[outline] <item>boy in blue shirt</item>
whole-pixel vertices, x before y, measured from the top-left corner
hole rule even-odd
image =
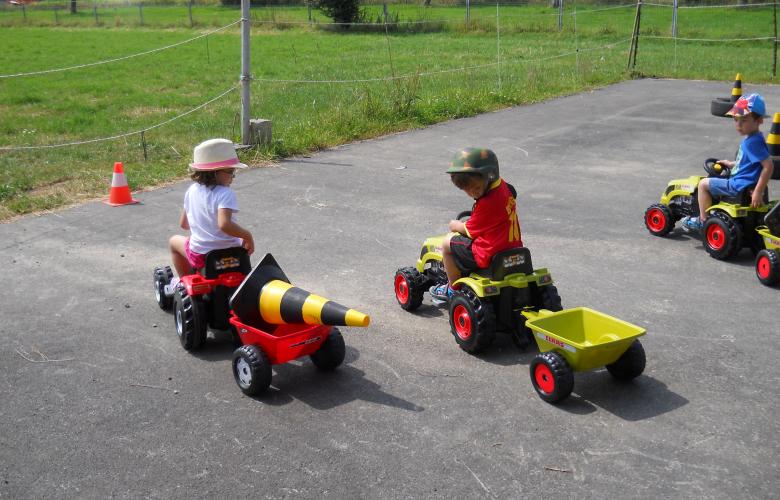
[[[730,176],[726,178],[710,177],[702,179],[698,186],[699,217],[686,218],[683,222],[685,229],[700,230],[707,216],[706,211],[712,204],[712,196],[734,196],[748,186],[755,185],[751,199],[751,207],[756,208],[762,205],[762,197],[773,171],[774,165],[764,137],[759,128],[767,116],[764,100],[760,95],[755,93],[740,98],[726,115],[733,116],[737,132],[745,137],[741,143],[735,161],[719,160],[719,164],[731,168]]]

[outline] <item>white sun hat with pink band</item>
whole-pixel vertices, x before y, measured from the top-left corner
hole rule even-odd
[[[194,148],[194,156],[193,163],[190,163],[190,168],[199,171],[210,171],[233,168],[245,168],[248,166],[240,162],[237,156],[233,142],[226,139],[210,139],[201,143]]]

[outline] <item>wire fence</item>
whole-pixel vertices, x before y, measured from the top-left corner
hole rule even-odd
[[[583,9],[575,5],[565,12],[566,23],[558,22],[558,30],[567,35],[572,49],[533,57],[527,55],[519,56],[506,49],[502,50],[502,33],[517,33],[518,27],[513,21],[540,18],[560,17],[559,13],[541,12],[527,12],[517,13],[506,7],[502,12],[502,3],[493,4],[494,13],[490,15],[484,10],[467,21],[461,18],[401,20],[397,17],[388,19],[387,10],[383,9],[379,22],[365,22],[351,23],[351,27],[371,26],[381,28],[385,37],[390,64],[386,73],[377,76],[359,75],[346,78],[310,78],[294,75],[279,77],[270,75],[262,60],[256,61],[253,68],[255,87],[260,83],[272,85],[288,84],[319,85],[357,85],[370,83],[406,81],[495,68],[497,88],[501,89],[502,71],[569,57],[574,57],[573,65],[579,70],[580,56],[595,51],[629,50],[629,67],[635,67],[637,58],[636,44],[642,39],[675,42],[673,66],[677,68],[677,42],[704,44],[746,42],[771,42],[773,53],[772,77],[776,75],[776,55],[777,43],[776,18],[766,28],[775,30],[765,36],[727,37],[703,37],[664,35],[650,29],[643,33],[638,15],[640,6],[663,8],[669,8],[669,3],[641,3],[593,6]],[[467,31],[472,28],[495,33],[496,47],[494,61],[429,69],[397,74],[392,64],[393,50],[390,40],[391,28],[406,25],[422,26],[431,25],[437,26],[442,23],[457,24]],[[43,77],[57,73],[70,72],[121,62],[182,47],[220,32],[226,31],[240,23],[241,19],[235,19],[236,11],[228,9],[228,13],[234,16],[228,23],[185,40],[151,49],[101,60],[54,68],[0,74],[0,80],[28,77]],[[0,145],[0,151],[18,151],[72,147],[136,136],[140,136],[146,153],[145,133],[189,116],[232,93],[238,87],[234,85],[220,93],[214,94],[204,102],[157,123],[128,131],[100,137],[57,142],[49,144]],[[616,11],[621,9],[626,11],[625,23],[632,22],[633,9],[637,10],[637,20],[633,33],[628,37],[619,34],[618,27],[628,34],[628,26],[608,26],[601,22],[587,27],[583,20],[607,11]],[[733,9],[747,7],[751,9],[776,10],[776,3],[763,3],[740,5],[691,5],[678,8]],[[268,24],[305,25],[314,24],[309,19],[300,21],[264,19],[254,15],[252,21],[253,26]],[[600,43],[588,45],[582,34],[599,34]],[[118,4],[100,4],[105,8],[121,8],[144,5],[127,3]],[[317,25],[338,28],[344,24],[330,21],[317,21]],[[191,9],[194,4],[190,2],[182,6]],[[604,36],[613,37],[609,41],[601,40]],[[182,7],[166,6],[171,9]],[[96,10],[99,4],[92,4]]]

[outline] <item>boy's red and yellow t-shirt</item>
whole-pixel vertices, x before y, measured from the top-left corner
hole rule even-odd
[[[472,239],[472,250],[477,264],[481,269],[489,266],[492,258],[496,253],[511,248],[522,247],[521,233],[516,211],[516,201],[504,180],[500,178],[490,185],[488,192],[474,202],[471,216],[465,223],[468,238]]]

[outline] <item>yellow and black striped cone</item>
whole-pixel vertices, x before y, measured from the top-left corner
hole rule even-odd
[[[735,81],[731,91],[731,101],[736,102],[742,95],[742,78],[740,73],[738,73],[735,78]]]
[[[780,113],[774,113],[772,123],[769,134],[767,135],[766,140],[770,155],[775,156],[775,157],[780,156]]]
[[[242,322],[254,327],[262,328],[266,325],[299,324],[367,327],[370,321],[369,316],[292,285],[271,255],[267,254],[245,279],[230,299],[230,306]]]

